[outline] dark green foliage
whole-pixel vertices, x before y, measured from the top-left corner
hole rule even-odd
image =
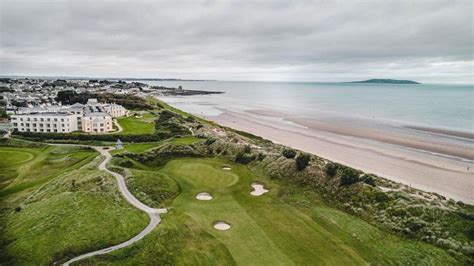
[[[252,154],[243,152],[244,151],[241,151],[237,153],[235,157],[235,162],[237,162],[243,164],[247,164],[255,160],[256,158],[256,156]]]
[[[364,174],[361,178],[361,180],[365,183],[375,187],[376,186],[375,182],[375,178],[373,176],[366,174]]]
[[[341,177],[340,184],[343,186],[347,186],[355,183],[361,180],[359,178],[359,173],[355,170],[351,168],[345,167],[341,170]]]
[[[332,162],[328,163],[327,163],[325,167],[325,171],[326,175],[330,177],[334,177],[337,173],[338,168],[338,164],[334,163],[330,163]]]
[[[207,139],[206,139],[205,143],[206,145],[210,145],[214,143],[216,140],[217,139],[209,138]]]
[[[302,171],[303,170],[307,167],[309,163],[311,158],[309,154],[304,153],[300,153],[296,158],[296,167],[298,171]]]
[[[286,148],[288,149],[284,149],[282,153],[283,156],[289,159],[294,158],[296,155],[296,151],[293,149],[292,149]]]
[[[171,137],[172,135],[168,133],[164,132],[158,132],[154,134],[136,135],[107,134],[99,135],[100,134],[92,135],[78,134],[56,133],[50,133],[28,132],[14,132],[13,135],[26,139],[34,141],[62,140],[73,141],[90,141],[94,140],[101,141],[107,141],[114,142],[118,139],[125,142],[150,142],[162,140]]]
[[[246,153],[250,153],[251,152],[251,148],[250,145],[245,145],[244,148],[243,152]]]
[[[172,112],[168,110],[163,110],[155,121],[155,127],[157,131],[163,131],[172,133],[174,135],[186,135],[190,133],[188,128],[184,127],[183,124],[187,121],[184,117],[179,114]]]
[[[257,158],[255,158],[259,161],[261,161],[267,156],[263,153],[258,153]]]
[[[71,90],[67,90],[58,92],[56,100],[65,104],[70,104],[79,103],[83,104],[87,103],[87,100],[91,98],[96,98],[100,102],[111,102],[119,104],[123,106],[128,109],[149,110],[155,108],[147,102],[146,99],[133,95],[129,94],[125,94],[99,93],[91,93],[87,92],[78,94],[77,92]]]
[[[14,90],[4,86],[0,86],[0,93],[10,92],[13,93],[14,91]]]

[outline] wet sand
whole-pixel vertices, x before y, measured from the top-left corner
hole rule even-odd
[[[469,138],[469,134],[454,132],[445,132],[419,128],[410,128],[385,126],[375,127],[342,121],[327,121],[309,118],[294,117],[269,110],[253,110],[241,113],[224,110],[222,114],[206,118],[223,125],[264,137],[278,143],[293,147],[349,166],[427,191],[435,192],[447,197],[473,204],[474,200],[474,140]],[[443,134],[438,136],[432,133]]]

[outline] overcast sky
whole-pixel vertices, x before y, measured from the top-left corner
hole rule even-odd
[[[430,83],[473,83],[473,1],[333,1],[283,1],[279,2],[261,1],[236,1],[217,4],[213,1],[160,2],[154,1],[40,1],[0,0],[0,75],[50,75],[108,77],[141,77],[232,80],[319,81],[338,81],[374,78],[401,78]]]

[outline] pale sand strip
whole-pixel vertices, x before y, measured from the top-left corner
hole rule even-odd
[[[473,150],[469,148],[448,146],[442,143],[421,142],[414,139],[404,139],[394,135],[390,135],[386,138],[373,132],[361,132],[357,129],[351,128],[339,133],[333,125],[316,129],[315,124],[307,124],[308,129],[294,128],[286,124],[280,124],[250,115],[227,111],[219,116],[207,118],[220,124],[255,134],[279,143],[293,147],[343,164],[427,191],[436,192],[442,195],[469,203],[474,203],[474,178],[472,161],[465,161],[447,158],[426,152],[417,150],[418,144],[429,151],[434,149],[448,155],[458,155],[465,158],[472,158]],[[470,167],[469,172],[466,167]]]

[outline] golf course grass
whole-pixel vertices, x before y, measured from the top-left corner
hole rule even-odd
[[[446,252],[436,247],[396,236],[381,230],[357,218],[313,200],[318,197],[310,192],[303,194],[293,187],[285,187],[280,183],[252,173],[244,166],[213,158],[182,158],[169,161],[162,167],[153,169],[147,167],[139,171],[150,173],[136,178],[145,180],[132,190],[135,195],[150,185],[153,179],[174,180],[179,184],[179,188],[169,186],[169,193],[180,193],[172,202],[170,212],[162,217],[163,223],[155,229],[153,233],[131,247],[116,251],[108,255],[87,259],[88,263],[109,263],[142,264],[151,262],[158,263],[181,264],[185,262],[193,264],[225,264],[258,265],[333,264],[337,265],[388,264],[452,264],[456,262]],[[251,184],[257,180],[271,191],[258,197],[250,195]],[[195,198],[197,194],[204,191],[210,193],[214,198],[209,201],[200,201]],[[232,227],[225,231],[216,230],[213,226],[217,221],[224,221]],[[222,169],[223,165],[232,167],[227,171]],[[146,194],[154,194],[148,189]]]
[[[125,201],[118,191],[114,178],[96,169],[100,158],[94,159],[99,155],[94,150],[69,146],[45,146],[36,148],[0,146],[0,154],[2,158],[0,169],[3,185],[0,189],[0,264],[11,265],[49,265],[55,262],[62,262],[76,255],[122,242],[132,237],[143,229],[148,224],[148,217]]]
[[[141,117],[136,117],[134,116],[118,118],[117,120],[121,127],[122,127],[123,131],[117,134],[126,134],[135,135],[146,134],[150,134],[154,133],[155,129],[154,118],[155,120],[156,116],[147,112],[142,114],[141,113]]]

